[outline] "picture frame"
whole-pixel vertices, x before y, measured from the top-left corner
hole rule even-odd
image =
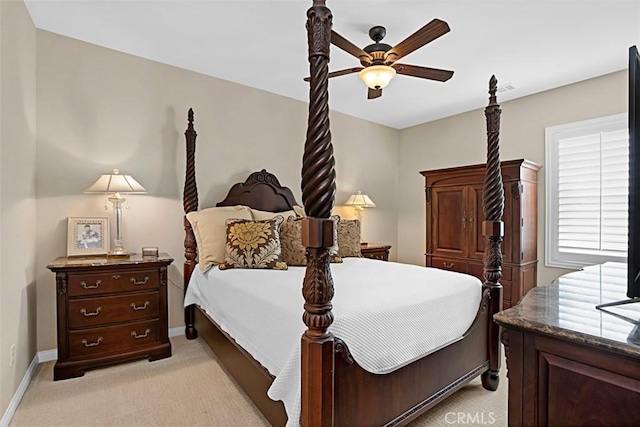
[[[68,217],[67,244],[67,256],[83,256],[106,255],[109,250],[109,243],[110,239],[109,230],[109,223],[107,217]]]

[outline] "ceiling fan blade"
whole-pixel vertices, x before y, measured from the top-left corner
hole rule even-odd
[[[345,38],[340,35],[332,30],[331,33],[331,43],[348,53],[359,59],[361,61],[370,64],[373,59],[371,55],[356,46]]]
[[[368,88],[368,94],[367,99],[374,99],[378,98],[382,96],[382,89],[374,89]]]
[[[433,19],[433,20],[421,28],[388,51],[385,55],[385,63],[390,64],[396,61],[450,31],[450,29],[447,23],[438,19]]]
[[[444,82],[448,80],[452,77],[454,73],[453,71],[440,69],[417,66],[404,64],[396,64],[398,63],[392,65],[398,74],[406,75],[421,78],[439,81]]]
[[[328,73],[328,78],[336,77],[349,74],[356,73],[362,70],[364,68],[362,67],[352,67],[354,68],[350,68],[333,72]],[[305,81],[309,82],[310,81],[310,77],[305,77],[304,80]]]

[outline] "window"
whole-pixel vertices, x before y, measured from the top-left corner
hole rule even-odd
[[[612,116],[546,128],[546,242],[545,261],[548,266],[575,268],[611,261],[626,262],[628,247],[628,187],[629,145],[626,113]]]

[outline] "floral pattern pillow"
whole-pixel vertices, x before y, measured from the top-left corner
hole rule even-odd
[[[338,224],[337,231],[337,238],[340,257],[362,257],[361,248],[361,238],[360,221],[356,219],[352,220],[347,220],[341,219]]]
[[[302,217],[289,216],[286,221],[282,224],[281,231],[281,242],[283,258],[287,265],[296,266],[306,266],[306,250],[302,243]],[[342,260],[338,254],[339,250],[337,242],[337,224],[339,220],[339,216],[332,216],[331,218],[334,222],[334,245],[329,250],[329,254],[332,262],[341,264]]]
[[[271,219],[260,221],[230,219],[226,221],[226,234],[225,261],[218,266],[222,270],[236,268],[251,268],[285,270],[287,266],[282,257],[282,250],[280,240],[280,228],[284,219],[281,215]]]

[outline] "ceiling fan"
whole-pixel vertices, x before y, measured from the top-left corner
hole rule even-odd
[[[359,48],[336,32],[332,30],[331,35],[331,43],[360,60],[362,67],[355,67],[328,73],[329,78],[355,73],[359,73],[359,77],[368,85],[368,99],[374,99],[382,96],[382,89],[387,86],[396,73],[421,78],[445,82],[453,76],[453,71],[396,63],[400,59],[450,31],[448,24],[438,18],[433,20],[393,47],[380,41],[386,36],[386,29],[381,26],[374,26],[369,31],[369,36],[374,42],[363,49]],[[304,81],[310,81],[307,76]]]

